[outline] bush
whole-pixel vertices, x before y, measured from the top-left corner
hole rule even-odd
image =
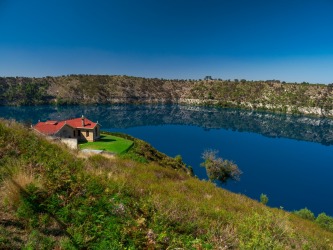
[[[333,232],[333,217],[331,217],[325,214],[326,213],[322,213],[318,215],[315,221],[316,221],[316,223],[320,225],[322,228],[326,228],[325,229],[330,231]]]
[[[176,155],[174,158],[176,162],[178,162],[180,164],[183,162],[182,157],[181,155]]]
[[[231,161],[227,160],[223,160],[222,158],[217,158],[216,154],[219,152],[215,150],[207,150],[203,153],[202,157],[205,161],[200,165],[206,168],[207,174],[210,180],[216,180],[220,181],[224,183],[229,179],[235,180],[239,180],[239,178],[242,173],[239,169],[237,165]]]
[[[313,221],[315,220],[315,216],[314,216],[313,212],[312,212],[308,209],[306,208],[304,208],[297,211],[294,211],[294,215],[295,214],[302,218]]]
[[[333,217],[329,216],[324,213],[320,213],[316,219],[313,213],[313,212],[306,208],[296,211],[292,212],[302,218],[312,221],[314,221],[321,227],[329,231],[333,232]]]
[[[267,204],[269,200],[267,195],[262,193],[260,196],[260,202],[265,205]]]

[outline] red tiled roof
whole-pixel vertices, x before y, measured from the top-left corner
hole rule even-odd
[[[44,123],[47,124],[55,125],[59,122],[58,121],[54,121],[51,120],[47,121]]]
[[[93,129],[98,124],[93,122],[86,118],[83,118],[84,123],[84,127],[82,123],[82,118],[77,118],[68,120],[60,121],[54,121],[38,122],[33,128],[40,132],[47,135],[51,135],[56,133],[66,124],[74,128],[75,128]]]
[[[84,120],[84,126],[82,126],[82,118],[76,118],[74,119],[64,121],[68,123],[67,124],[75,128],[85,128],[92,129],[98,124],[96,123],[95,123],[86,118],[83,118]]]
[[[38,131],[42,133],[47,135],[51,135],[57,133],[65,124],[65,122],[63,121],[61,122],[51,123],[48,121],[44,122],[40,122],[35,125],[34,128]]]

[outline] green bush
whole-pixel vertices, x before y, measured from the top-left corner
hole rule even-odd
[[[267,204],[269,200],[267,195],[262,193],[260,196],[260,202],[265,205]]]
[[[316,221],[317,224],[329,231],[333,232],[333,217],[329,216],[324,213],[320,213],[317,217],[315,221]]]
[[[295,214],[301,217],[302,218],[313,221],[315,220],[315,216],[313,212],[312,212],[308,209],[306,208],[304,208],[297,211],[294,211],[294,215]]]
[[[217,180],[222,182],[223,183],[230,179],[233,180],[239,180],[239,178],[242,173],[239,169],[237,165],[231,161],[227,160],[223,160],[222,158],[219,158],[215,155],[219,152],[215,150],[207,150],[203,153],[202,157],[204,161],[201,165],[201,166],[206,168],[207,174],[210,180]]]
[[[300,217],[311,221],[315,221],[319,226],[329,231],[333,232],[333,217],[329,216],[324,213],[320,213],[316,219],[313,213],[313,212],[306,208],[295,211],[293,213]]]

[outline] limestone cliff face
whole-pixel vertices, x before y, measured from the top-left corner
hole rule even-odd
[[[216,105],[224,107],[234,107],[255,110],[262,109],[276,112],[289,113],[296,113],[309,115],[333,117],[333,89],[331,85],[281,83],[277,81],[249,81],[211,80],[207,81],[195,80],[171,80],[144,78],[124,76],[80,75],[68,75],[70,76],[35,78],[9,77],[0,79],[0,105],[28,105],[51,104],[91,104],[98,103],[102,104],[123,103],[174,103],[194,105]]]

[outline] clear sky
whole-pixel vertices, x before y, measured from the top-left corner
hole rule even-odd
[[[167,78],[199,79],[207,75],[224,79],[236,79],[261,80],[276,79],[294,82],[333,83],[333,0],[95,0],[0,0],[0,76],[52,76],[72,74],[104,74]]]

